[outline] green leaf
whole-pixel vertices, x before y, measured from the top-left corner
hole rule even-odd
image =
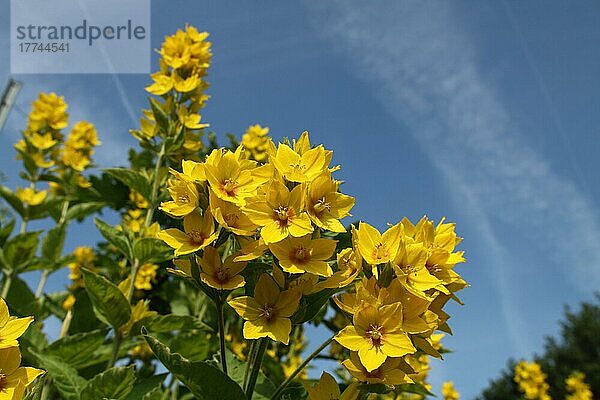
[[[200,400],[211,400],[215,399],[226,400],[239,400],[244,398],[245,394],[239,385],[215,366],[206,362],[191,362],[180,355],[176,353],[171,353],[170,349],[159,341],[154,337],[147,335],[143,335],[156,356],[171,373],[177,378]]]
[[[24,206],[20,199],[16,196],[17,195],[4,185],[0,185],[0,196],[21,216],[23,216],[25,212]]]
[[[38,359],[41,368],[47,371],[48,375],[53,378],[53,384],[61,395],[66,400],[79,400],[79,395],[81,391],[86,384],[86,380],[77,374],[77,370],[66,363],[58,357],[32,352],[34,356]]]
[[[149,98],[150,104],[155,120],[160,128],[161,128],[163,132],[168,133],[169,131],[169,118],[163,107],[157,100],[153,98]]]
[[[127,367],[114,367],[92,378],[83,389],[81,393],[80,400],[100,400],[98,399],[124,400],[132,390],[132,386],[136,379],[134,365]]]
[[[423,385],[419,383],[413,383],[409,384],[405,384],[397,385],[394,391],[397,393],[411,393],[418,394],[424,396],[431,396],[435,397],[435,394],[430,391]]]
[[[218,346],[216,338],[212,335],[213,340],[210,339],[206,331],[191,330],[193,331],[187,331],[179,332],[169,340],[169,346],[172,352],[180,354],[191,361],[203,361],[207,359],[209,355]]]
[[[53,264],[62,253],[65,238],[66,230],[66,224],[59,224],[49,230],[42,240],[41,243],[41,256],[47,261]]]
[[[116,329],[128,322],[131,316],[131,308],[129,302],[122,293],[117,286],[112,283],[105,278],[82,267],[81,271],[83,276],[84,282],[95,312],[99,319],[103,320]]]
[[[196,329],[208,332],[215,332],[212,328],[195,317],[187,315],[180,315],[169,314],[165,315],[160,315],[150,320],[145,322],[146,329],[152,333],[162,333],[177,330],[185,330]]]
[[[95,352],[104,345],[106,336],[108,332],[107,328],[93,331],[66,336],[54,342],[46,349],[45,354],[59,357],[65,362],[75,368],[80,369],[94,364],[98,362]]]
[[[146,199],[150,199],[151,189],[152,185],[148,177],[141,173],[141,172],[126,168],[111,168],[103,170],[112,176],[116,179],[120,181],[131,189],[139,193]]]
[[[0,247],[3,247],[6,241],[12,232],[14,228],[15,224],[15,220],[16,219],[12,218],[0,228]]]
[[[88,293],[85,289],[81,288],[74,291],[74,295],[76,299],[75,303],[72,309],[72,319],[69,328],[69,335],[72,335],[76,333],[88,332],[105,326],[103,324],[96,316]]]
[[[112,244],[126,256],[129,260],[133,260],[133,255],[132,251],[131,246],[127,237],[123,232],[118,230],[112,226],[95,217],[94,222],[96,226],[102,235],[108,242]]]
[[[159,375],[154,375],[148,378],[142,379],[137,380],[128,396],[124,400],[136,400],[145,399],[147,394],[149,397],[156,389],[160,390],[162,383],[168,374],[164,373]]]
[[[43,390],[44,382],[44,377],[40,377],[35,380],[35,382],[33,385],[29,386],[29,390],[28,393],[24,396],[23,400],[41,400],[41,395]]]
[[[143,238],[136,241],[134,245],[134,256],[139,262],[141,264],[149,262],[158,263],[173,259],[173,249],[161,240],[153,238]]]
[[[299,307],[295,314],[291,318],[292,324],[301,324],[311,320],[315,317],[332,296],[341,289],[326,289],[319,292],[306,296],[302,297]]]
[[[66,221],[72,220],[76,220],[81,221],[87,216],[93,213],[102,209],[106,205],[101,202],[85,202],[87,203],[82,203],[71,206],[68,210],[65,217]]]
[[[3,251],[4,259],[8,266],[14,269],[17,269],[27,263],[35,254],[38,244],[40,231],[28,232],[16,235],[6,242]]]
[[[226,356],[227,358],[228,372],[229,376],[239,384],[242,386],[247,363],[238,359],[231,351],[227,350]],[[275,385],[268,379],[262,371],[260,371],[256,382],[255,391],[252,400],[269,400],[276,389]]]

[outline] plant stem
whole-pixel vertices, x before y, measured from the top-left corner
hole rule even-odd
[[[261,338],[257,347],[258,347],[255,358],[253,361],[253,363],[249,378],[248,383],[246,390],[246,396],[247,400],[251,400],[252,398],[257,379],[259,374],[264,356],[268,342],[268,338]]]
[[[220,342],[220,356],[222,368],[223,372],[227,375],[226,349],[225,344],[225,331],[223,311],[223,302],[222,295],[223,294],[219,293],[218,299],[215,303],[217,310],[217,318],[219,334]]]
[[[158,187],[159,182],[158,175],[159,174],[163,159],[165,155],[165,141],[162,141],[161,149],[157,157],[155,168],[153,176],[153,181],[152,190],[150,195],[148,211],[146,215],[145,226],[147,227],[151,225],[155,207],[156,207]]]
[[[252,340],[251,348],[250,349],[248,353],[248,357],[246,361],[246,365],[244,374],[243,385],[242,387],[245,391],[247,386],[249,376],[250,368],[256,356],[256,352],[258,348],[257,344],[258,340]]]
[[[72,312],[70,309],[66,314],[62,324],[61,327],[60,334],[59,338],[64,338],[68,333],[72,318]]]
[[[4,274],[4,281],[1,294],[1,297],[5,299],[9,293],[13,278],[14,272],[15,271],[11,270]]]
[[[120,333],[116,330],[115,331],[115,335],[113,341],[113,347],[111,357],[107,365],[107,369],[109,369],[113,367],[117,361],[121,343],[122,341],[122,337]]]
[[[333,335],[325,341],[304,360],[300,365],[277,389],[270,399],[273,400],[277,400],[283,391],[300,372],[322,351],[333,341],[334,337]]]

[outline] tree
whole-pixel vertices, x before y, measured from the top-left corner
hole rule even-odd
[[[550,387],[550,394],[553,399],[564,399],[567,395],[565,380],[573,371],[579,371],[585,374],[587,383],[591,386],[592,392],[596,395],[600,394],[600,293],[597,293],[594,302],[583,302],[578,310],[574,312],[568,307],[565,308],[564,318],[561,322],[561,332],[559,338],[549,337],[545,339],[544,351],[542,355],[535,356],[534,360],[540,364],[547,377],[547,382]],[[516,362],[511,359],[499,378],[492,380],[487,388],[477,398],[481,400],[497,400],[518,399],[522,398],[517,385],[514,381],[514,369]]]

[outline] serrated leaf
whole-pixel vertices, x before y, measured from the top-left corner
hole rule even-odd
[[[11,268],[16,269],[25,264],[34,256],[38,245],[40,231],[28,232],[17,235],[11,238],[4,244],[3,255],[4,260]]]
[[[84,281],[85,288],[88,293],[97,317],[103,320],[116,329],[128,322],[131,316],[131,308],[129,302],[122,293],[117,286],[110,282],[106,278],[84,268],[81,269]]]
[[[41,242],[41,255],[47,262],[54,263],[57,259],[62,253],[65,238],[66,230],[66,224],[58,224],[47,232],[43,238]]]
[[[158,263],[173,259],[173,249],[161,240],[153,238],[143,238],[136,241],[134,245],[134,256],[139,262],[141,264],[149,262]]]
[[[94,222],[96,226],[102,235],[108,242],[112,244],[123,254],[131,261],[133,257],[131,246],[128,239],[123,232],[118,230],[112,226],[95,217]]]
[[[111,168],[103,170],[112,176],[116,179],[120,181],[131,189],[137,192],[142,195],[145,199],[149,199],[151,191],[151,183],[148,178],[148,177],[137,171],[131,169],[123,168]]]
[[[73,367],[79,369],[91,365],[98,362],[95,356],[96,351],[105,343],[105,339],[108,332],[107,328],[66,336],[54,342],[46,349],[45,354],[59,357]]]
[[[24,206],[20,199],[16,196],[17,195],[4,185],[0,185],[0,195],[20,216],[24,216]]]
[[[127,367],[113,367],[92,378],[81,391],[80,400],[100,400],[98,399],[124,400],[132,390],[132,387],[136,379],[134,365]]]
[[[65,220],[76,220],[81,221],[87,216],[93,213],[102,209],[106,205],[101,202],[85,202],[87,203],[82,203],[71,206],[68,210],[65,216]]]
[[[179,354],[170,352],[170,349],[154,337],[149,335],[144,335],[147,342],[156,356],[171,373],[177,378],[200,400],[211,400],[215,399],[226,400],[236,400],[243,399],[245,395],[241,387],[218,368],[213,365],[206,362],[192,362],[186,359]]]
[[[150,104],[155,120],[157,124],[165,133],[169,132],[169,118],[163,107],[157,100],[153,98],[149,98]]]
[[[32,352],[32,353],[38,360],[40,365],[52,379],[52,383],[65,400],[79,400],[79,395],[81,391],[86,384],[86,380],[77,374],[77,370],[72,367],[59,358],[58,357]]]
[[[43,389],[44,383],[44,377],[40,377],[35,380],[35,382],[33,385],[29,386],[29,390],[27,394],[23,397],[23,400],[41,400],[41,397]]]

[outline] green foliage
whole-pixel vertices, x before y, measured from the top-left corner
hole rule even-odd
[[[81,392],[80,400],[93,400],[104,399],[125,400],[133,388],[133,384],[136,379],[133,365],[128,367],[116,367],[109,369],[89,380]]]
[[[147,342],[156,356],[171,373],[176,377],[200,400],[210,400],[214,399],[229,400],[239,400],[245,397],[244,393],[240,386],[233,380],[226,375],[217,367],[207,362],[192,362],[186,359],[179,354],[170,352],[170,349],[153,336],[148,335],[144,335]]]
[[[62,397],[66,400],[79,400],[79,397],[82,390],[86,385],[86,380],[82,377],[78,375],[77,370],[60,358],[55,356],[37,353],[33,353],[38,360],[40,366],[47,371],[48,376],[52,378],[55,387]]]
[[[586,381],[591,387],[592,392],[597,396],[600,392],[600,332],[600,294],[596,294],[595,302],[586,302],[582,303],[579,310],[574,312],[567,307],[561,326],[560,338],[546,337],[544,352],[533,359],[539,363],[547,377],[547,382],[550,387],[549,393],[552,399],[566,399],[567,393],[564,380],[574,371],[583,372],[586,376]],[[481,400],[506,400],[523,398],[517,385],[514,381],[514,369],[516,362],[510,359],[506,369],[502,371],[500,377],[490,382],[487,388],[477,397]]]
[[[96,226],[102,235],[107,241],[113,245],[126,257],[130,260],[133,260],[133,250],[130,242],[124,232],[118,230],[112,226],[101,220],[95,217],[94,222]]]
[[[107,279],[95,273],[82,268],[82,273],[86,289],[93,305],[94,311],[98,318],[114,328],[118,328],[128,322],[131,317],[131,311],[129,302],[116,285],[112,283]]]

